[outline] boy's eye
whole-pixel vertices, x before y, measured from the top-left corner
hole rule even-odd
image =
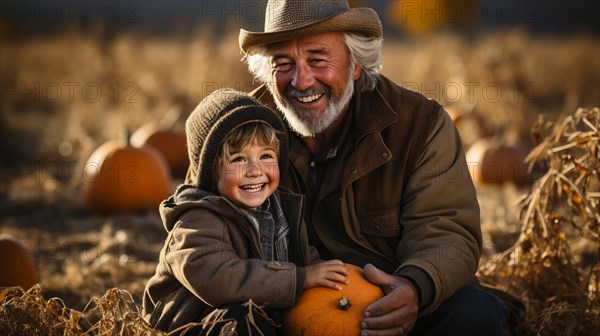
[[[277,160],[277,155],[275,150],[273,149],[270,149],[266,150],[261,153],[260,160]]]
[[[237,156],[233,157],[230,161],[232,163],[240,162],[244,162],[246,161],[245,157],[241,156]]]

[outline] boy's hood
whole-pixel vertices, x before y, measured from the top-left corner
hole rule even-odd
[[[159,210],[163,224],[168,233],[172,230],[178,218],[186,211],[192,208],[204,208],[218,212],[221,216],[230,217],[232,218],[242,216],[241,212],[228,200],[221,196],[200,189],[197,185],[191,184],[183,184],[178,187],[174,194],[160,204]]]

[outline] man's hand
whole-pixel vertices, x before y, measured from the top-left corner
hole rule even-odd
[[[408,279],[393,275],[388,274],[380,270],[371,264],[367,264],[364,268],[365,274],[368,280],[372,283],[381,286],[386,295],[382,298],[373,303],[365,309],[365,317],[361,322],[361,336],[373,335],[382,336],[388,335],[393,336],[406,335],[414,326],[416,322],[418,313],[418,304],[417,291]]]

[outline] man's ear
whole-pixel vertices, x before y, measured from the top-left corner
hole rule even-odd
[[[360,65],[355,65],[353,71],[353,78],[354,80],[358,80],[359,79],[362,72],[362,66]]]

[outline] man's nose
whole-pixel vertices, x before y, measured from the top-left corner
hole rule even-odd
[[[310,68],[307,64],[298,62],[296,66],[294,76],[292,80],[292,86],[299,90],[305,90],[313,86],[315,80],[312,73]]]

